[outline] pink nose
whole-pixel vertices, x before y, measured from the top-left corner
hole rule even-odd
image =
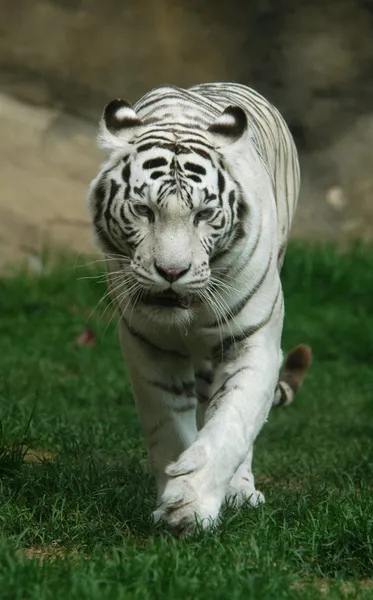
[[[158,273],[167,281],[171,283],[177,280],[183,276],[190,268],[190,264],[187,268],[170,268],[168,267],[155,264],[155,267]]]

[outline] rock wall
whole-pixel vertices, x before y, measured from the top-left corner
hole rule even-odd
[[[301,206],[294,228],[294,234],[338,238],[343,235],[371,237],[373,229],[373,176],[371,167],[373,139],[373,0],[239,0],[202,2],[198,0],[19,0],[2,0],[0,7],[0,91],[28,103],[48,107],[60,113],[67,112],[96,123],[105,103],[118,95],[134,101],[152,87],[166,82],[186,86],[202,81],[233,80],[255,87],[277,105],[288,121],[300,151],[303,179]]]
[[[312,149],[329,143],[361,114],[371,110],[373,99],[373,0],[261,0],[249,2],[239,0],[202,2],[197,0],[41,0],[2,0],[0,10],[0,84],[3,90],[29,101],[56,106],[84,117],[96,119],[107,99],[121,94],[133,101],[150,88],[161,83],[170,82],[183,86],[207,80],[235,80],[255,87],[273,100],[286,116],[300,145]]]

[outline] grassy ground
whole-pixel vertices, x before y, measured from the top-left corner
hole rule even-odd
[[[100,310],[91,314],[105,287],[94,279],[78,279],[99,273],[97,266],[75,270],[63,265],[46,276],[32,277],[23,274],[0,280],[0,547],[0,600],[183,599],[254,599],[373,598],[373,500],[372,496],[373,426],[373,249],[356,249],[341,258],[334,250],[290,247],[283,275],[287,304],[284,349],[304,341],[314,348],[314,365],[294,406],[273,411],[258,440],[254,465],[259,488],[266,494],[267,504],[258,510],[227,511],[220,530],[177,540],[151,523],[148,517],[154,503],[154,485],[146,467],[145,454],[118,343],[115,323],[108,324],[107,312],[100,320]],[[78,346],[74,340],[88,322],[96,332],[95,346]]]

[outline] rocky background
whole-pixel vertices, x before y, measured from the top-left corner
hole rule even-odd
[[[373,0],[193,0],[2,0],[0,7],[0,184],[0,261],[25,254],[37,254],[43,244],[52,242],[84,251],[91,250],[89,226],[85,205],[86,188],[101,159],[94,145],[95,128],[104,104],[118,95],[134,101],[151,88],[164,82],[185,86],[204,81],[233,80],[252,86],[265,95],[282,111],[293,133],[300,153],[303,182],[299,208],[292,235],[340,241],[351,238],[372,239],[373,230]]]

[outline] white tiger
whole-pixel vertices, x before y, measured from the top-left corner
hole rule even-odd
[[[118,309],[122,350],[132,383],[136,405],[158,491],[158,503],[153,517],[164,520],[177,532],[191,530],[198,520],[204,527],[217,521],[224,499],[230,499],[237,507],[247,500],[254,506],[265,499],[255,488],[251,466],[254,441],[267,418],[271,405],[291,402],[310,363],[309,348],[300,345],[289,357],[282,379],[277,383],[282,359],[281,344],[284,310],[280,273],[299,190],[299,169],[296,149],[287,126],[277,110],[258,93],[242,85],[227,83],[202,84],[186,90],[171,86],[158,87],[142,97],[133,108],[125,100],[114,100],[107,105],[100,124],[99,141],[111,154],[90,187],[89,200],[95,236],[106,257],[109,289]]]

